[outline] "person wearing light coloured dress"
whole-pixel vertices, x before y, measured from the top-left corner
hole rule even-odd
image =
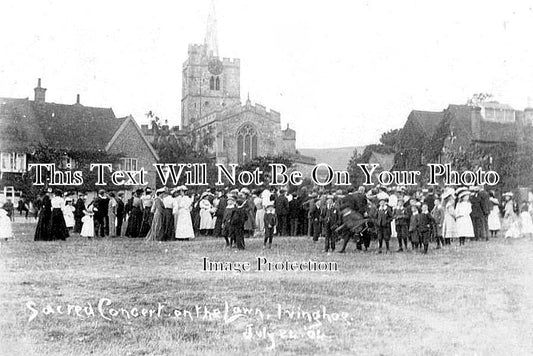
[[[474,238],[475,235],[472,220],[470,215],[472,211],[471,205],[469,201],[470,192],[465,188],[459,188],[457,194],[459,202],[458,202],[455,210],[456,222],[457,234],[460,240],[460,245],[464,245],[466,238]]]
[[[179,240],[187,240],[195,238],[192,222],[191,215],[192,201],[190,197],[185,194],[187,188],[183,185],[177,188],[178,195],[175,199],[175,206],[174,210],[175,222],[175,238]]]

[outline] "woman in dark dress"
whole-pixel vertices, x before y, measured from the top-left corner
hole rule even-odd
[[[153,214],[152,224],[150,229],[146,237],[146,241],[151,241],[162,240],[162,234],[163,236],[162,230],[163,226],[162,221],[163,210],[165,209],[161,198],[160,199],[161,194],[165,192],[165,188],[161,188],[156,191],[156,197],[154,200],[152,208]]]
[[[148,186],[145,190],[145,194],[141,195],[141,199],[143,207],[143,214],[141,227],[139,237],[146,237],[152,225],[153,214],[152,209],[153,202],[153,198],[151,189]]]
[[[54,192],[54,196],[51,200],[51,212],[50,235],[50,240],[65,240],[69,235],[68,229],[67,229],[63,213],[63,209],[65,205],[64,199],[62,197],[62,193],[59,189]]]
[[[38,218],[38,221],[34,237],[34,241],[46,241],[50,240],[50,235],[51,213],[51,202],[48,190],[42,193],[41,203],[39,204],[41,207]]]
[[[132,206],[128,219],[128,223],[125,236],[135,238],[139,237],[142,223],[143,211],[142,206],[142,202],[140,198],[143,192],[143,189],[138,189],[135,193],[133,197]]]

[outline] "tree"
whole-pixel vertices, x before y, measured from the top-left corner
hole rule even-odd
[[[381,135],[380,142],[382,145],[395,149],[398,147],[399,142],[401,133],[401,129],[392,129],[390,130],[385,132]]]
[[[149,111],[146,115],[151,121],[154,138],[152,145],[159,155],[160,162],[165,163],[204,163],[207,167],[207,182],[215,182],[217,178],[217,171],[215,165],[215,157],[208,152],[213,143],[213,136],[211,132],[204,135],[191,135],[187,137],[179,134],[171,130],[164,130],[161,124],[161,120],[153,111]],[[179,180],[178,184],[185,184],[185,176],[182,175]],[[169,180],[166,185],[170,187],[173,183]]]
[[[257,157],[249,161],[242,165],[238,166],[237,171],[239,173],[243,171],[254,172],[257,168],[263,172],[263,181],[266,183],[270,182],[272,177],[270,175],[271,169],[270,164],[281,164],[286,166],[289,171],[293,166],[293,161],[289,157],[282,155],[276,156],[267,156]],[[258,188],[258,185],[253,184],[247,187],[253,189]],[[293,189],[289,186],[289,190]],[[240,187],[240,185],[237,186]]]

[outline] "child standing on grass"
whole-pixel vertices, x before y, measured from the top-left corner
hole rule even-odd
[[[235,207],[235,197],[232,195],[228,195],[227,201],[227,205],[223,216],[222,233],[224,237],[226,244],[226,248],[230,248],[235,244],[234,235],[232,230],[232,226],[231,221]]]
[[[397,236],[399,247],[398,252],[403,252],[402,241],[406,251],[408,248],[407,242],[409,233],[409,218],[406,210],[408,209],[404,207],[404,203],[402,199],[398,200],[396,208],[394,210],[393,215],[396,227]]]
[[[68,197],[65,201],[65,205],[62,209],[65,221],[66,226],[70,233],[72,231],[75,224],[74,213],[75,208],[72,204],[72,199]]]
[[[434,203],[435,205],[431,213],[432,216],[435,222],[435,237],[437,245],[436,249],[440,249],[441,245],[444,246],[443,229],[444,217],[445,213],[442,205],[440,199],[435,199]]]
[[[92,202],[84,212],[84,216],[82,219],[82,229],[80,234],[82,237],[86,237],[90,239],[95,236],[94,235],[94,223],[93,214],[94,216]]]
[[[6,240],[7,241],[8,239],[13,237],[12,227],[11,222],[11,220],[6,209],[5,208],[3,204],[1,209],[0,207],[0,239]]]
[[[422,206],[422,210],[419,216],[417,223],[417,229],[420,239],[421,247],[423,243],[425,255],[428,251],[429,241],[431,237],[432,232],[434,231],[435,221],[432,215],[429,213],[428,204],[424,203]]]
[[[274,205],[270,205],[266,207],[266,212],[264,216],[264,225],[265,231],[264,244],[263,248],[266,248],[267,240],[269,243],[268,248],[270,249],[271,248],[274,231],[274,230],[277,225],[277,218],[275,212]]]

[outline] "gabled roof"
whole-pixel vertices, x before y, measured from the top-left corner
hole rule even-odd
[[[442,112],[423,111],[413,110],[410,114],[408,119],[414,120],[420,127],[428,137],[433,136],[439,124],[442,120],[445,114]]]
[[[79,104],[69,105],[31,101],[27,99],[0,98],[0,150],[27,150],[29,146],[39,143],[62,149],[81,151],[88,150],[92,151],[105,150],[108,143],[125,120],[116,118],[111,108],[100,108],[84,106]]]
[[[0,98],[0,151],[21,151],[27,149],[29,144],[45,141],[42,133],[28,99]]]
[[[31,101],[31,105],[35,113],[37,121],[48,145],[62,148],[66,150],[105,150],[106,146],[122,123],[124,122],[124,118],[120,119],[116,118],[112,109],[108,108],[87,107],[79,104],[69,105],[50,103],[38,103]]]
[[[112,137],[105,146],[105,150],[108,151],[113,145],[122,132],[123,132],[129,123],[133,125],[139,134],[139,135],[145,143],[156,160],[157,161],[160,159],[157,153],[146,137],[143,133],[141,129],[131,115],[120,119],[122,123],[118,129],[114,133]]]

